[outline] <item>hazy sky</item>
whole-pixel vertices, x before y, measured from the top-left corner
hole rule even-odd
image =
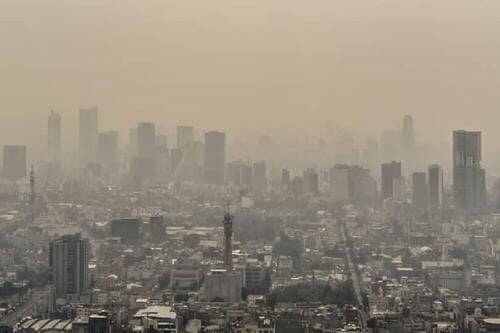
[[[138,120],[155,120],[166,128],[181,123],[216,129],[227,129],[232,135],[242,137],[274,131],[281,134],[305,131],[311,135],[323,128],[328,120],[363,134],[372,134],[398,126],[402,114],[413,113],[421,136],[438,139],[451,137],[450,130],[456,127],[485,130],[485,142],[500,141],[500,0],[462,0],[205,0],[80,0],[0,0],[0,144],[40,140],[46,133],[46,117],[51,108],[62,113],[66,140],[76,142],[77,108],[98,105],[101,111],[100,128],[125,130]]]

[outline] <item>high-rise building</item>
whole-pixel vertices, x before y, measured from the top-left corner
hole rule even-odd
[[[79,112],[79,148],[80,158],[82,163],[86,164],[90,162],[94,162],[96,159],[97,151],[98,129],[98,107],[90,107],[92,108],[80,109]]]
[[[48,156],[50,161],[59,161],[61,154],[61,115],[52,111],[51,112],[48,118]]]
[[[393,161],[389,163],[383,163],[381,170],[381,192],[382,200],[388,198],[393,197],[394,179],[401,178],[402,174],[401,162]]]
[[[177,126],[177,148],[182,149],[183,149],[190,146],[194,141],[194,127],[190,126]]]
[[[427,174],[424,172],[414,172],[412,176],[412,200],[413,206],[417,208],[424,209],[428,208],[428,193]]]
[[[411,153],[415,146],[415,136],[413,119],[411,115],[406,115],[403,117],[402,124],[402,133],[401,131],[402,139],[402,147],[406,153]]]
[[[204,165],[204,169],[205,181],[210,184],[224,185],[225,154],[225,133],[221,132],[214,131],[210,131],[205,134],[205,144]]]
[[[430,207],[434,209],[438,208],[442,206],[443,198],[443,169],[439,165],[435,164],[428,167],[428,177],[429,197],[429,201]]]
[[[255,162],[253,165],[253,183],[255,188],[261,191],[266,191],[267,189],[268,184],[267,177],[267,169],[265,161],[258,161],[260,162]]]
[[[98,147],[97,160],[101,165],[102,169],[106,172],[116,172],[118,168],[119,164],[118,147],[118,131],[108,131],[99,133],[98,138]]]
[[[155,154],[156,141],[155,124],[151,122],[142,122],[138,124],[137,131],[138,157],[152,158]]]
[[[337,201],[349,201],[355,203],[371,203],[376,196],[376,182],[370,174],[369,170],[359,166],[351,166],[338,164],[330,169],[330,183],[334,199]]]
[[[23,145],[5,145],[3,148],[3,176],[11,181],[16,181],[27,176],[27,147]]]
[[[88,265],[89,267],[89,257],[90,247],[88,239],[82,239],[79,233],[74,235],[66,235],[51,242],[49,249],[49,264],[52,271],[52,285],[57,296],[63,296],[69,294],[80,294],[86,292],[90,286]]]
[[[486,190],[485,187],[485,173],[481,166],[482,153],[481,148],[481,132],[477,131],[471,131],[457,130],[453,132],[453,191],[454,203],[457,208],[468,210],[482,207],[485,203]]]

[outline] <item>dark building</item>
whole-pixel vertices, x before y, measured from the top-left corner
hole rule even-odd
[[[5,145],[3,148],[3,176],[11,181],[16,181],[26,177],[27,173],[27,147],[23,145]]]
[[[412,176],[412,202],[414,207],[417,208],[424,209],[428,208],[428,193],[429,193],[427,181],[427,174],[424,172],[414,172]]]
[[[435,164],[428,167],[428,176],[429,198],[429,202],[430,208],[434,209],[442,207],[443,197],[443,169],[439,165]]]
[[[124,243],[132,242],[140,239],[141,235],[141,220],[134,218],[125,218],[123,219],[111,220],[111,237],[120,237]]]
[[[204,165],[204,169],[205,181],[210,184],[219,185],[224,185],[225,153],[225,135],[223,132],[211,131],[205,134],[205,144]]]
[[[453,132],[453,195],[455,207],[467,210],[479,208],[484,206],[486,198],[485,179],[485,172],[481,165],[482,154],[481,147],[481,132],[475,131],[470,131],[458,130]]]
[[[261,161],[259,162],[255,162],[253,165],[253,184],[255,188],[261,191],[266,191],[267,189],[268,184],[267,177],[267,169],[265,161]]]
[[[79,150],[81,161],[85,165],[89,162],[94,162],[96,159],[97,150],[98,130],[98,107],[92,107],[85,109],[79,109]]]
[[[381,192],[382,200],[388,198],[393,197],[394,180],[402,177],[402,173],[401,162],[393,161],[389,163],[383,163],[381,170]]]
[[[54,287],[56,296],[63,296],[69,294],[79,294],[85,292],[90,286],[89,272],[88,268],[89,264],[89,255],[90,247],[88,239],[82,239],[80,233],[73,235],[66,235],[51,242],[49,249],[49,263],[52,273],[52,286]]]
[[[61,156],[61,116],[53,111],[52,111],[48,118],[48,156],[50,161],[59,161]]]

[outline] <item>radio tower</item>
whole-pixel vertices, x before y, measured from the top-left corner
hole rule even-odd
[[[32,164],[29,177],[30,185],[30,193],[29,200],[31,205],[34,205],[35,201],[35,174],[33,165]]]
[[[233,223],[233,216],[229,212],[229,202],[226,207],[226,211],[224,215],[223,225],[224,227],[225,246],[224,253],[224,266],[227,271],[233,271],[232,248]]]

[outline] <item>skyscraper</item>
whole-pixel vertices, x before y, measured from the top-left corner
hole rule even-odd
[[[98,107],[90,107],[92,108],[80,109],[79,112],[79,150],[81,162],[85,164],[89,162],[94,162],[96,159],[97,150],[98,130]]]
[[[151,122],[142,122],[138,124],[137,130],[137,134],[138,156],[143,157],[152,158],[155,154],[156,141],[155,124]]]
[[[210,184],[224,185],[225,152],[225,133],[221,132],[214,131],[210,131],[205,134],[205,146],[204,165],[204,169],[205,181]]]
[[[261,191],[263,191],[267,190],[267,184],[268,186],[267,177],[267,169],[265,161],[261,161],[259,162],[255,162],[253,165],[253,183],[255,188]]]
[[[481,150],[481,132],[477,131],[471,131],[457,130],[453,132],[453,191],[454,203],[456,207],[467,210],[478,208],[484,205],[486,192],[485,185],[485,173],[481,166],[482,153]]]
[[[409,153],[414,149],[415,145],[415,136],[413,119],[411,115],[406,115],[403,117],[402,124],[402,148],[404,149],[405,153]]]
[[[49,248],[49,264],[52,271],[52,285],[57,296],[63,296],[69,294],[80,294],[86,291],[90,287],[88,264],[89,266],[89,255],[90,247],[88,239],[82,239],[79,233],[74,235],[66,235],[51,242]]]
[[[182,149],[183,149],[190,146],[194,141],[194,127],[190,126],[178,126],[177,129],[177,148]]]
[[[394,183],[395,179],[401,178],[402,174],[401,162],[393,161],[389,163],[383,163],[381,170],[381,192],[382,200],[389,198],[393,196]]]
[[[48,156],[50,161],[59,161],[61,153],[61,118],[60,114],[51,111],[48,118]]]
[[[443,169],[439,165],[435,164],[428,167],[428,177],[429,197],[429,201],[430,207],[434,209],[438,208],[442,206],[443,194]]]
[[[414,207],[417,208],[424,209],[428,208],[428,195],[427,174],[424,172],[414,172],[412,176],[412,202]]]
[[[11,181],[16,181],[27,176],[27,157],[27,147],[23,145],[5,145],[3,148],[3,176]]]

